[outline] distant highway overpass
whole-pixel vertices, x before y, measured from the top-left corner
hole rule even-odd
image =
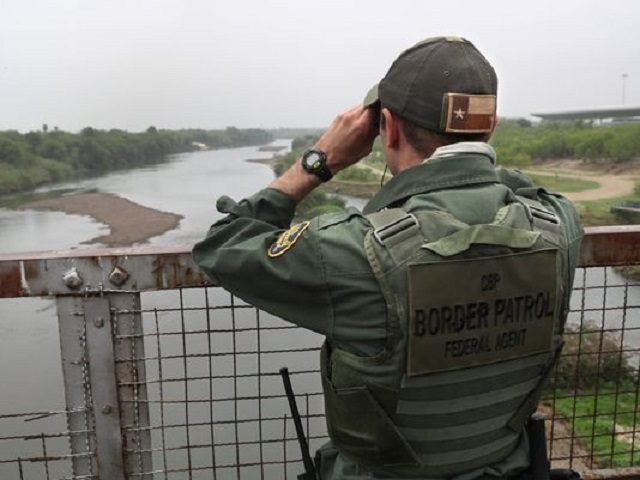
[[[587,120],[594,120],[601,121],[608,120],[616,122],[640,122],[640,107],[612,107],[614,108],[582,109],[557,112],[539,113],[530,114],[543,120],[562,121]]]

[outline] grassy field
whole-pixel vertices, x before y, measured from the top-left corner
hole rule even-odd
[[[620,391],[631,392],[618,394],[616,402],[615,387],[610,385],[607,390],[599,391],[597,396],[589,394],[571,398],[565,398],[557,399],[555,403],[555,411],[568,419],[573,418],[575,409],[575,419],[573,423],[576,436],[587,451],[591,451],[599,467],[628,467],[632,465],[640,465],[640,440],[636,440],[634,444],[631,443],[632,434],[625,435],[629,441],[622,441],[622,435],[614,436],[616,424],[620,428],[631,431],[639,428],[640,416],[635,410],[636,400],[635,386],[620,387]],[[636,449],[636,454],[632,454],[632,446]],[[573,395],[573,391],[566,394]]]
[[[566,193],[567,192],[577,192],[597,188],[601,185],[594,181],[583,180],[578,178],[556,175],[546,175],[527,172],[527,176],[529,176],[534,183],[551,191]]]
[[[620,224],[621,220],[614,214],[610,210],[612,206],[618,205],[626,201],[635,201],[640,200],[639,195],[631,195],[614,198],[578,202],[577,207],[584,224],[588,226],[611,225]]]
[[[614,214],[610,212],[611,207],[622,204],[627,201],[640,201],[640,180],[636,184],[635,193],[618,197],[576,202],[577,207],[585,226],[614,225],[626,222]],[[599,184],[595,181],[581,179],[558,175],[543,175],[530,172],[526,173],[535,183],[554,192],[565,193],[578,192],[598,188]]]

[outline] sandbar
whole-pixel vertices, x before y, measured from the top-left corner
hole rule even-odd
[[[273,156],[269,158],[248,158],[244,160],[251,163],[254,163],[266,165],[272,168],[273,169],[277,163],[279,159],[279,157],[275,156]]]
[[[278,152],[283,150],[287,148],[286,146],[282,145],[265,145],[258,148],[258,151],[265,152]]]
[[[38,200],[23,204],[20,208],[27,209],[64,212],[69,214],[88,215],[97,221],[107,225],[111,231],[107,234],[96,237],[81,243],[99,243],[110,247],[123,246],[144,242],[149,239],[176,228],[183,216],[173,213],[161,211],[141,205],[115,195],[104,193],[78,193]]]

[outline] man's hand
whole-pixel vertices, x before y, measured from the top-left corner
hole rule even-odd
[[[375,123],[375,110],[361,106],[351,108],[338,116],[327,130],[315,144],[315,148],[322,150],[327,156],[327,166],[333,175],[358,161],[371,152],[373,142],[378,133]],[[300,161],[296,161],[286,172],[271,183],[270,187],[281,191],[297,201],[301,200],[321,183],[319,178],[303,170]]]
[[[357,162],[371,152],[374,139],[378,134],[375,124],[375,110],[358,105],[342,113],[336,117],[329,128],[320,138],[315,145],[316,148],[325,152],[327,156],[327,166],[334,175],[341,170]]]

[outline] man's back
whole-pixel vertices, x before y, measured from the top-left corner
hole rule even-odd
[[[413,378],[404,376],[405,354],[392,358],[394,350],[406,348],[408,326],[399,329],[399,316],[387,295],[368,259],[365,237],[372,235],[376,210],[387,216],[392,206],[428,221],[408,258],[414,258],[431,239],[425,237],[438,219],[423,215],[450,215],[462,224],[489,224],[514,197],[510,186],[527,186],[525,177],[494,168],[490,156],[474,154],[435,159],[393,178],[365,208],[370,217],[355,212],[322,216],[313,220],[292,249],[276,259],[264,256],[264,252],[243,248],[235,223],[219,227],[208,239],[220,246],[214,249],[206,240],[194,250],[200,265],[214,264],[219,279],[240,296],[285,319],[318,331],[328,338],[321,364],[325,373],[325,392],[351,395],[356,401],[345,404],[328,397],[329,429],[334,440],[348,432],[347,444],[358,439],[357,449],[362,453],[366,427],[376,427],[375,418],[390,418],[390,422],[369,433],[372,447],[378,450],[377,458],[389,465],[375,465],[375,459],[359,457],[338,441],[343,457],[338,462],[332,449],[325,449],[324,471],[340,468],[331,475],[337,478],[354,468],[353,460],[381,473],[391,475],[398,471],[407,476],[449,477],[476,470],[479,475],[489,464],[492,471],[508,474],[527,466],[527,441],[521,436],[524,422],[535,406],[523,404],[536,388],[553,349],[550,341],[548,351],[501,363],[494,358],[498,333],[504,333],[502,346],[516,348],[519,340],[508,333],[534,327],[524,319],[513,328],[496,331],[486,322],[470,320],[444,343],[449,360],[467,360],[484,355],[486,365],[472,365],[455,373],[438,372]],[[575,263],[580,234],[573,208],[563,199],[542,193],[542,197],[556,203],[547,207],[561,219],[567,262]],[[243,264],[265,264],[271,277],[263,283],[236,284],[229,276],[237,275],[238,263],[223,260],[231,258]],[[410,447],[396,466],[380,454],[393,439]],[[437,279],[459,304],[478,303],[478,298],[456,288],[442,279]],[[508,422],[522,404],[525,412],[509,432]],[[315,296],[313,309],[298,303],[312,291]],[[441,466],[427,468],[430,456],[440,458]],[[563,292],[568,292],[568,277],[561,280]],[[436,356],[432,346],[426,350],[425,358]],[[409,466],[416,457],[423,466]],[[264,296],[266,283],[273,294]],[[534,339],[533,330],[524,333]]]
[[[495,126],[497,79],[492,67],[471,43],[458,37],[428,39],[403,52],[371,94],[365,107],[355,107],[339,115],[322,137],[296,163],[266,189],[237,204],[225,198],[218,201],[218,209],[229,215],[212,226],[207,237],[194,248],[195,261],[218,283],[257,307],[326,336],[321,365],[328,429],[332,443],[318,452],[318,466],[322,478],[414,478],[457,478],[465,480],[483,476],[508,477],[530,466],[524,424],[536,406],[543,383],[558,354],[582,229],[570,202],[534,187],[524,176],[495,168],[495,152],[485,143]],[[291,226],[296,203],[335,173],[367,155],[378,132],[389,169],[394,176],[363,210],[323,216]]]

